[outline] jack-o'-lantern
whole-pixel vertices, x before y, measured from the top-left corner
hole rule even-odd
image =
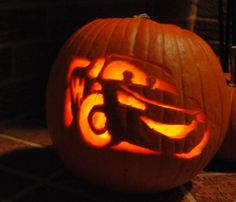
[[[173,25],[160,24],[149,19],[128,18],[120,19],[98,19],[83,27],[71,37],[62,49],[53,67],[48,84],[47,93],[47,120],[50,133],[56,149],[68,166],[80,176],[96,184],[112,189],[122,191],[139,191],[146,192],[166,190],[186,182],[204,167],[216,152],[224,136],[228,121],[229,112],[227,91],[220,65],[216,56],[206,43],[193,33]]]

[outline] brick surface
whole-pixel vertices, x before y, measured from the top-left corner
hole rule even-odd
[[[233,175],[213,175],[197,177],[193,180],[193,184],[192,193],[196,199],[197,201],[202,202],[214,202],[212,201],[233,202],[236,198],[236,175],[231,174]]]
[[[198,5],[198,16],[201,17],[205,17],[209,18],[218,19],[218,1],[212,0],[199,0]]]

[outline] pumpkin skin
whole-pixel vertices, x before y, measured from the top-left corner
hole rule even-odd
[[[115,190],[130,192],[150,192],[167,190],[187,182],[207,164],[216,152],[222,141],[227,128],[229,113],[229,102],[228,93],[219,61],[209,46],[200,38],[196,34],[173,25],[158,23],[148,19],[128,18],[113,18],[111,19],[98,19],[86,25],[76,32],[67,42],[60,52],[53,66],[47,88],[47,122],[49,131],[55,147],[64,162],[81,177],[86,179],[95,184]],[[174,134],[165,134],[173,125],[182,127],[181,132]],[[141,71],[139,78],[146,78],[142,82],[138,81],[138,88],[133,87],[138,71]],[[94,76],[92,71],[100,63],[100,73]],[[161,132],[158,127],[149,125],[149,121],[156,125],[161,124],[165,126]],[[118,101],[119,93],[129,95],[128,99],[121,97]],[[112,72],[120,72],[120,77],[114,78]],[[160,81],[163,85],[152,82],[153,78]],[[137,105],[130,104],[130,99],[135,101]],[[100,118],[101,122],[96,123],[96,116]],[[158,86],[154,93],[153,89],[154,85]],[[104,142],[101,138],[100,134],[104,135]],[[182,129],[186,128],[187,132]]]
[[[228,86],[229,90],[230,106],[230,119],[227,132],[223,142],[218,152],[217,153],[216,157],[220,159],[231,161],[236,161],[236,149],[235,145],[236,141],[236,123],[235,119],[236,115],[236,91],[235,87],[232,87]],[[225,76],[228,80],[230,77],[230,75],[229,74],[225,74]]]

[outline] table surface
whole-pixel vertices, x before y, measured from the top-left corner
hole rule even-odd
[[[3,124],[0,128],[0,202],[38,202],[45,202],[50,201],[65,202],[84,201],[88,202],[92,201],[117,202],[135,201],[166,202],[236,202],[236,162],[230,162],[214,160],[210,163],[204,171],[200,173],[189,182],[177,188],[161,193],[139,194],[124,194],[104,190],[88,183],[77,177],[66,168],[53,149],[49,134],[42,117],[42,113],[39,112],[19,120]]]

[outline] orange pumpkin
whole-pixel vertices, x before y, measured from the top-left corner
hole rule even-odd
[[[49,79],[47,91],[47,120],[50,133],[56,149],[68,166],[80,176],[96,184],[112,189],[122,191],[135,191],[148,192],[166,190],[187,182],[206,165],[216,152],[223,139],[227,127],[229,112],[227,91],[220,65],[217,58],[209,46],[200,38],[196,34],[173,25],[161,24],[148,19],[128,18],[116,19],[98,19],[84,26],[71,37],[62,49],[55,62]]]
[[[217,154],[217,158],[223,159],[225,160],[236,161],[236,120],[235,122],[236,114],[236,88],[234,87],[230,87],[229,85],[228,89],[229,87],[230,106],[230,119],[227,132],[223,142]],[[229,79],[230,74],[226,74],[226,78]]]

